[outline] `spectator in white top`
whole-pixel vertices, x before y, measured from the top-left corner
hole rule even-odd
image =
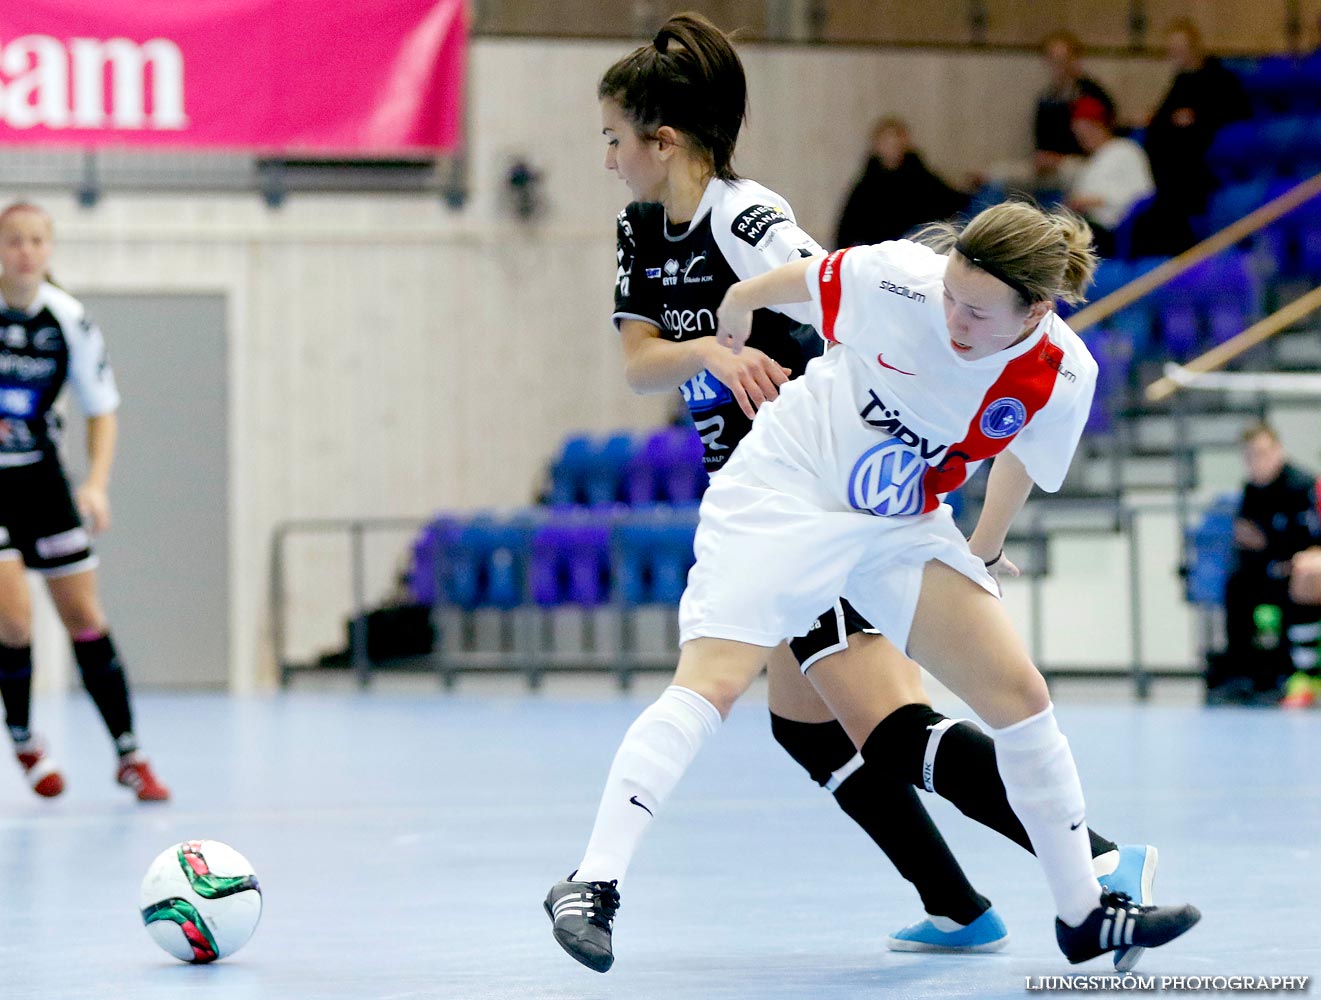
[[[1092,226],[1097,250],[1104,256],[1113,256],[1115,251],[1114,230],[1138,201],[1154,193],[1155,187],[1147,155],[1139,144],[1128,138],[1116,136],[1113,130],[1111,113],[1099,100],[1085,95],[1073,103],[1071,127],[1087,158],[1070,185],[1067,198],[1068,206],[1085,216]]]

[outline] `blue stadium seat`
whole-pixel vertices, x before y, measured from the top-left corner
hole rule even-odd
[[[1190,603],[1205,606],[1219,606],[1223,604],[1226,582],[1235,559],[1233,540],[1233,521],[1238,508],[1239,498],[1237,494],[1222,494],[1212,502],[1197,525],[1185,530],[1186,559],[1185,596]]]
[[[1258,135],[1260,123],[1253,120],[1230,122],[1217,132],[1207,153],[1208,166],[1221,181],[1230,183],[1243,180],[1260,172],[1261,158],[1258,148]]]
[[[1219,189],[1211,198],[1202,235],[1208,236],[1228,226],[1266,203],[1272,182],[1264,176]]]
[[[1298,93],[1305,85],[1305,78],[1301,75],[1299,63],[1291,56],[1269,56],[1258,61],[1255,68],[1244,74],[1241,79],[1256,114],[1265,115],[1287,113],[1294,108]]]
[[[563,605],[596,606],[606,602],[610,591],[610,514],[594,510],[568,510],[554,513],[536,528],[530,537],[528,565],[528,593],[534,603],[544,607]]]
[[[1083,340],[1098,365],[1096,390],[1092,407],[1085,428],[1088,433],[1108,433],[1113,427],[1113,419],[1116,409],[1122,405],[1129,383],[1129,374],[1133,358],[1132,344],[1122,333],[1106,328],[1094,328],[1084,333]]]
[[[1156,195],[1152,194],[1135,202],[1116,226],[1113,233],[1115,257],[1120,261],[1128,261],[1133,257],[1135,236],[1144,217],[1154,204]]]
[[[490,515],[477,515],[470,520],[457,532],[445,562],[442,587],[443,596],[451,603],[468,610],[484,607],[511,608],[523,603],[526,560],[532,525],[524,518],[502,520]]]
[[[1159,317],[1162,341],[1169,354],[1179,361],[1193,355],[1203,342],[1225,334],[1226,330],[1240,331],[1261,315],[1261,287],[1245,253],[1232,251],[1202,262],[1171,281],[1152,296]]]
[[[437,604],[441,596],[441,582],[447,554],[457,540],[462,528],[461,522],[452,517],[440,516],[423,527],[414,542],[407,580],[410,597],[415,603],[430,605]]]
[[[615,532],[615,553],[614,576],[616,598],[624,604],[677,603],[686,585],[687,574],[694,561],[693,540],[697,518],[695,504],[677,507],[634,511],[618,523]]]
[[[589,435],[577,434],[565,438],[560,454],[551,465],[551,487],[548,499],[551,506],[562,507],[578,505],[586,502],[586,479],[597,446]]]

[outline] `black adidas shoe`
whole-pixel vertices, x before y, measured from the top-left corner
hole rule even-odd
[[[553,924],[553,935],[562,948],[576,960],[595,971],[603,973],[610,969],[614,960],[612,949],[612,927],[620,902],[616,881],[573,882],[571,877],[555,884],[550,890],[543,905]]]
[[[1192,905],[1172,906],[1145,906],[1135,903],[1124,893],[1107,892],[1102,894],[1099,906],[1078,927],[1071,927],[1057,918],[1056,931],[1058,944],[1070,963],[1077,964],[1118,948],[1135,947],[1157,947],[1182,935],[1200,920],[1201,913]]]

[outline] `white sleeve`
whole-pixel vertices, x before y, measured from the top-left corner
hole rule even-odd
[[[100,416],[115,411],[121,403],[113,372],[109,364],[103,335],[99,327],[84,315],[80,315],[71,321],[63,324],[69,355],[69,378],[82,409],[88,417]]]
[[[805,279],[811,299],[809,320],[829,343],[853,343],[865,326],[867,293],[877,284],[870,277],[881,260],[883,245],[854,247],[836,251],[808,266]]]
[[[731,219],[728,210],[712,214],[712,231],[720,252],[739,279],[744,280],[770,271],[793,260],[823,254],[824,250],[814,239],[798,226],[790,209],[786,206],[764,203],[750,203],[734,210]],[[801,323],[810,322],[808,302],[776,305],[769,307]]]
[[[1067,384],[1068,398],[1058,401],[1058,406],[1048,405],[1013,438],[1007,449],[1020,459],[1033,481],[1046,492],[1057,492],[1063,484],[1090,413],[1096,384],[1097,366],[1089,354],[1075,365],[1081,370],[1076,373],[1077,383]]]

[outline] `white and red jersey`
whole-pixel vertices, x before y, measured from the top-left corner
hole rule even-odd
[[[1095,361],[1075,333],[1052,311],[1024,341],[988,357],[966,361],[951,346],[943,305],[943,279],[948,257],[908,240],[838,251],[813,264],[806,275],[817,327],[836,347],[809,365],[804,377],[782,387],[778,401],[764,406],[739,453],[759,478],[831,509],[862,511],[885,516],[918,514],[935,510],[942,496],[962,485],[983,461],[1007,449],[1020,459],[1036,484],[1053,493],[1061,487],[1090,410],[1097,374]]]

